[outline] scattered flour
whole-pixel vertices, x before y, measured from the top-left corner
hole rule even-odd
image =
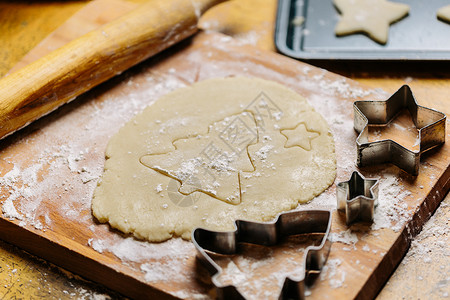
[[[87,244],[100,253],[107,251],[112,253],[124,262],[143,262],[149,260],[167,259],[169,257],[175,258],[176,257],[182,257],[196,252],[192,243],[179,239],[171,239],[164,243],[151,243],[144,241],[139,241],[131,237],[126,238],[116,237],[114,241],[98,239],[90,239]]]
[[[337,288],[342,287],[345,281],[346,276],[346,272],[340,272],[340,277],[339,279],[333,278],[330,279],[330,285],[331,287],[336,289]]]
[[[18,219],[18,220],[22,220],[22,216],[17,212],[11,199],[7,198],[9,199],[6,199],[2,206],[3,216],[11,220]]]
[[[88,245],[90,246],[96,251],[100,253],[103,253],[104,249],[105,251],[106,246],[104,245],[104,241],[100,240],[95,240],[92,238],[88,240]]]
[[[88,240],[88,245],[98,252],[103,253],[109,252],[113,254],[124,263],[130,265],[137,265],[140,270],[144,275],[144,279],[148,282],[185,281],[194,281],[194,275],[186,266],[187,261],[194,258],[196,251],[192,243],[186,241],[181,239],[172,239],[162,243],[151,243],[144,241],[139,241],[131,237],[125,238],[119,236],[106,240],[92,238]],[[190,298],[193,291],[186,298]]]
[[[150,282],[156,282],[173,281],[173,280],[177,281],[181,281],[186,280],[186,274],[184,274],[184,267],[180,266],[178,261],[170,259],[163,262],[163,263],[159,261],[155,261],[151,263],[145,263],[140,266],[140,270],[145,274],[145,281]],[[170,277],[166,276],[170,273]]]
[[[255,152],[255,157],[261,160],[266,160],[268,155],[270,151],[271,150],[273,149],[273,145],[268,145],[270,144],[262,146],[259,150]]]
[[[323,78],[319,76],[315,78],[319,81],[319,85],[322,90],[327,92],[331,94],[337,94],[343,97],[355,99],[369,96],[373,92],[359,88],[351,87],[345,78],[338,80],[330,81]]]
[[[421,232],[414,238],[409,249],[404,258],[394,273],[389,280],[390,284],[385,287],[382,291],[379,298],[384,299],[391,299],[393,295],[398,295],[398,288],[400,285],[405,292],[404,299],[448,299],[450,291],[450,221],[449,217],[450,213],[450,196],[447,196],[433,216],[425,223]]]
[[[245,297],[252,299],[277,299],[281,291],[283,284],[288,277],[294,280],[302,280],[305,272],[303,263],[305,244],[299,247],[298,242],[292,241],[283,245],[282,248],[277,250],[277,247],[251,247],[248,249],[244,247],[243,253],[232,258],[220,258],[218,263],[222,268],[222,272],[216,277],[216,281],[219,285],[224,286],[231,284],[235,285],[240,293]]]
[[[334,259],[328,259],[327,263],[325,264],[320,275],[320,279],[321,281],[328,280],[329,283],[331,287],[335,289],[343,286],[346,276],[346,272],[339,269],[339,267],[342,263],[342,260],[338,258]]]
[[[422,230],[412,242],[411,247],[406,256],[406,260],[411,259],[422,259],[426,263],[430,263],[432,259],[429,255],[433,252],[441,252],[450,258],[450,227],[449,225],[450,219],[447,218],[447,223],[438,223],[436,217],[438,216],[433,216],[424,226]],[[441,202],[441,212],[447,212],[447,216],[450,209],[450,205]],[[435,242],[423,243],[427,240],[432,240]]]
[[[345,231],[340,232],[338,233],[334,232],[330,233],[329,238],[332,242],[339,242],[350,245],[354,245],[358,242],[358,238],[356,234],[354,232],[353,234],[350,228]]]
[[[397,232],[402,230],[407,221],[411,218],[413,211],[408,210],[408,206],[404,199],[412,194],[401,185],[397,176],[386,173],[385,172],[380,180],[379,187],[378,205],[375,209],[374,218],[374,222],[372,225],[372,230],[377,230],[383,228],[390,228]]]

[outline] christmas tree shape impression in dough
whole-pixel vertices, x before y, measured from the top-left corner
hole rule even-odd
[[[208,133],[204,135],[198,135],[173,141],[174,151],[166,153],[145,155],[140,160],[142,164],[162,174],[172,178],[180,182],[179,192],[186,195],[196,192],[202,192],[212,197],[230,204],[239,204],[241,200],[241,176],[248,176],[256,171],[255,167],[258,163],[256,158],[251,157],[247,148],[260,142],[266,144],[257,151],[253,151],[259,160],[264,161],[269,152],[273,150],[275,142],[279,141],[280,146],[276,151],[282,153],[284,148],[300,147],[307,151],[311,151],[311,141],[319,136],[319,133],[309,130],[304,123],[297,124],[296,128],[281,130],[275,128],[269,131],[265,130],[264,136],[260,136],[256,120],[254,114],[250,112],[242,112],[242,113],[228,117],[209,126]]]
[[[197,191],[206,193],[215,198],[231,204],[240,204],[240,194],[239,177],[240,171],[253,172],[254,168],[247,152],[247,147],[257,141],[257,129],[253,115],[247,112],[226,118],[209,126],[208,134],[175,140],[173,143],[175,150],[164,154],[146,155],[141,158],[141,163],[154,170],[179,181],[181,185],[179,189],[180,193],[187,195]],[[235,145],[238,147],[229,147]]]
[[[401,19],[407,15],[409,11],[409,6],[405,4],[391,2],[384,0],[333,0],[333,3],[341,14],[340,19],[335,28],[335,32],[337,36],[348,35],[361,32],[366,34],[375,41],[381,44],[386,44],[388,39],[389,31],[389,25]]]

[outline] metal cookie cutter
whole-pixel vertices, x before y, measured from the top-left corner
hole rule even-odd
[[[358,159],[358,166],[362,167],[370,165],[386,163],[392,163],[409,173],[413,175],[418,175],[421,153],[431,149],[445,142],[445,133],[446,115],[435,110],[418,105],[409,86],[404,85],[386,101],[358,101],[354,102],[354,127],[356,131],[360,133],[356,140]],[[419,132],[419,151],[413,151],[409,150],[392,140],[386,140],[371,142],[368,141],[368,125],[384,125],[390,122],[402,109],[406,109],[410,112],[413,121]]]
[[[378,180],[375,179],[365,178],[358,172],[354,171],[348,181],[337,183],[337,207],[339,211],[344,211],[346,216],[346,223],[349,225],[354,222],[359,221],[369,222],[373,221],[374,209],[377,204],[378,198]]]
[[[217,278],[223,270],[212,259],[206,251],[211,251],[220,254],[233,254],[237,253],[240,243],[246,243],[269,246],[277,244],[285,237],[294,235],[312,233],[323,233],[324,235],[319,246],[310,246],[305,249],[304,260],[305,273],[300,275],[297,279],[286,277],[279,299],[304,299],[305,295],[305,285],[309,286],[314,280],[320,272],[328,257],[331,246],[331,241],[327,238],[331,228],[331,212],[326,210],[309,210],[305,211],[297,211],[279,214],[274,221],[268,222],[254,222],[239,220],[235,221],[236,230],[231,232],[219,232],[211,231],[201,228],[195,229],[192,234],[192,240],[198,252],[197,256],[206,267],[212,276],[212,282],[216,286],[218,299],[245,299],[239,292],[234,285],[222,286],[217,280]]]

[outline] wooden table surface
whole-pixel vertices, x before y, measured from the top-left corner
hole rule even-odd
[[[450,198],[448,194],[434,215],[417,238],[405,258],[377,298],[382,299],[436,299],[449,297],[450,289],[448,279],[450,256],[449,236]],[[28,298],[32,297],[73,298],[89,299],[102,294],[115,298],[120,296],[104,288],[51,265],[1,241],[0,243],[0,298]],[[439,110],[450,115],[450,62],[406,62],[387,63],[335,62],[314,62],[314,64],[328,70],[351,78],[371,87],[393,92],[405,83],[410,85],[419,103]],[[14,2],[0,2],[0,76],[4,76],[22,57],[45,37],[65,21],[74,13],[85,5],[88,1],[26,1]],[[276,6],[276,0],[234,0],[216,6],[201,18],[200,27],[206,30],[212,30],[221,32],[263,49],[274,51],[273,34]],[[146,0],[135,0],[132,2],[141,2]]]

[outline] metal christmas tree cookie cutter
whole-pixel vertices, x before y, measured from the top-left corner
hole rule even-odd
[[[445,132],[446,118],[445,114],[435,110],[418,105],[409,86],[404,85],[388,99],[384,101],[358,101],[354,102],[354,128],[359,134],[356,140],[357,148],[357,162],[360,167],[377,164],[392,163],[409,173],[413,175],[418,175],[421,154],[426,151],[445,143]],[[410,150],[390,139],[372,142],[368,140],[369,136],[368,125],[386,125],[400,113],[403,109],[407,109],[411,115],[414,123],[419,132],[419,151],[414,151]]]
[[[227,232],[217,232],[199,228],[195,229],[192,233],[192,240],[198,254],[197,257],[203,263],[210,273],[212,277],[212,281],[216,288],[218,299],[245,299],[239,292],[236,286],[232,285],[223,286],[218,282],[217,278],[222,271],[221,267],[208,255],[207,251],[228,255],[237,253],[239,248],[239,243],[245,243],[268,246],[276,245],[286,237],[294,235],[319,233],[323,235],[320,245],[316,246],[308,246],[305,250],[303,257],[304,273],[299,275],[296,279],[286,276],[279,299],[304,299],[305,295],[305,287],[310,285],[320,272],[327,260],[331,246],[331,242],[328,238],[331,228],[331,212],[327,210],[307,210],[283,213],[277,216],[274,221],[268,222],[255,222],[239,220],[235,221],[235,231]]]
[[[349,225],[358,221],[373,222],[374,210],[378,200],[378,180],[363,177],[359,172],[354,171],[348,181],[341,182],[336,185],[337,189],[337,209],[340,211],[345,212],[346,218],[346,224]]]

